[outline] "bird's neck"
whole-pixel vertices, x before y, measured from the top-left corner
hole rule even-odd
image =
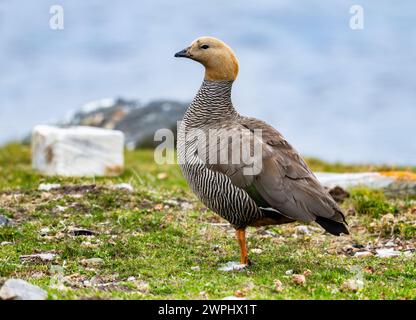
[[[226,80],[222,81],[218,81],[204,80],[198,92],[192,102],[185,115],[184,119],[189,125],[198,126],[212,122],[217,122],[220,120],[237,115],[237,113],[233,106],[231,98],[231,93],[233,81]]]

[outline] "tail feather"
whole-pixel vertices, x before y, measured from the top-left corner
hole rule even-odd
[[[328,232],[333,235],[339,236],[341,233],[349,235],[349,232],[346,225],[343,223],[338,222],[330,219],[318,216],[315,221]]]

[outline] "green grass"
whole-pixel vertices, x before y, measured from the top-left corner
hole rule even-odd
[[[38,285],[48,291],[50,299],[78,299],[101,298],[125,299],[219,299],[235,294],[255,299],[416,299],[416,254],[391,258],[368,257],[356,258],[350,255],[351,245],[370,245],[377,247],[392,239],[399,239],[402,247],[414,248],[415,237],[416,203],[412,198],[389,198],[380,191],[361,189],[350,190],[351,196],[341,205],[347,213],[351,235],[340,237],[327,236],[314,224],[310,226],[311,235],[296,235],[295,228],[298,224],[248,230],[248,249],[260,249],[250,253],[253,265],[242,271],[224,272],[216,270],[224,263],[238,260],[239,252],[233,231],[221,218],[203,207],[189,190],[176,165],[156,165],[153,161],[153,152],[149,150],[126,152],[126,170],[122,176],[114,178],[78,179],[41,176],[31,170],[29,147],[15,144],[0,148],[0,214],[13,220],[12,226],[0,227],[0,283],[10,277],[21,278]],[[311,158],[309,162],[314,170],[343,171],[376,170],[368,166],[333,165]],[[51,251],[57,255],[52,262],[22,261],[20,256]],[[59,183],[63,186],[82,185],[87,187],[60,189],[48,192],[37,191],[39,183]],[[365,284],[358,292],[342,290],[342,283],[351,278],[360,278]],[[294,284],[288,270],[296,274],[310,272],[304,285]],[[88,229],[97,233],[92,236],[72,236],[71,231],[74,227]],[[112,185],[123,182],[131,183],[136,189],[133,193],[123,190],[113,190]],[[102,265],[88,266],[82,261],[89,258],[102,258]],[[274,283],[278,280],[282,282],[283,290],[277,290]]]

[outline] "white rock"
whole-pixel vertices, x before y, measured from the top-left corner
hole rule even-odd
[[[7,300],[44,300],[47,298],[47,294],[44,290],[25,281],[20,279],[8,279],[4,284],[0,290],[0,299]]]
[[[288,270],[284,273],[287,275],[291,275],[295,272],[291,269],[289,270]]]
[[[100,258],[92,258],[88,259],[83,259],[80,261],[83,266],[90,267],[96,267],[102,265],[104,262],[104,260]]]
[[[264,251],[262,249],[258,248],[254,248],[249,251],[255,254],[260,254]]]
[[[40,234],[42,235],[46,235],[50,232],[50,228],[49,227],[45,227],[40,229]]]
[[[20,256],[20,259],[23,261],[34,261],[38,260],[42,261],[47,262],[53,261],[56,256],[56,254],[52,253],[39,253],[41,254],[24,255]]]
[[[50,175],[73,176],[79,177],[84,176],[95,176],[118,175],[123,171],[124,161],[123,149],[124,147],[124,134],[120,131],[110,130],[92,127],[80,126],[65,128],[61,128],[50,126],[37,126],[33,129],[32,138],[32,167],[44,174]]]
[[[200,271],[200,267],[198,266],[194,266],[190,268],[192,269],[190,270],[196,271]]]
[[[349,279],[342,284],[341,289],[343,291],[351,291],[356,292],[362,290],[364,287],[364,282],[360,279]]]
[[[310,230],[309,230],[308,226],[302,225],[298,226],[295,229],[296,234],[308,235],[310,234]]]
[[[400,255],[400,253],[399,251],[395,251],[394,248],[384,248],[382,249],[376,249],[376,256],[379,257],[383,257],[381,258],[388,257],[392,257]]]
[[[134,187],[131,184],[127,183],[119,183],[121,184],[117,184],[113,186],[113,189],[120,190],[126,190],[130,192],[133,192],[134,191]]]
[[[356,252],[353,257],[357,257],[362,258],[366,257],[373,256],[372,252],[368,251],[359,251],[361,252]]]
[[[38,186],[38,190],[41,191],[49,191],[53,189],[57,189],[61,187],[61,185],[59,184],[52,184],[46,183],[42,183]]]
[[[242,264],[235,262],[231,261],[223,265],[217,270],[222,271],[223,271],[227,272],[237,270],[242,270],[248,266],[246,264]]]

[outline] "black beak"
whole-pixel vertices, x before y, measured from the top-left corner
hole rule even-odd
[[[173,56],[175,57],[189,57],[188,48],[187,48],[183,50],[178,52]]]

